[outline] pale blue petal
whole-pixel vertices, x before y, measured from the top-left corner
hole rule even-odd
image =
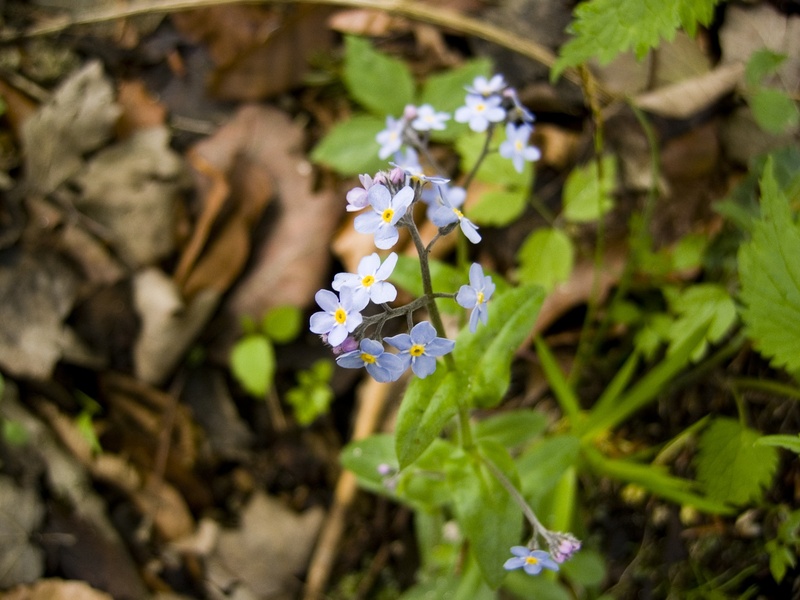
[[[375,273],[375,278],[380,281],[386,280],[392,273],[398,261],[398,255],[392,251],[386,258],[381,266],[377,270]]]
[[[382,249],[388,249],[395,245],[399,238],[399,233],[397,229],[389,224],[384,226],[379,226],[374,233],[374,242],[377,248]]]
[[[350,273],[337,273],[334,277],[332,284],[332,288],[337,291],[340,291],[343,287],[348,286],[352,287],[358,285],[360,281],[358,275]]]
[[[321,289],[315,295],[315,299],[319,306],[325,311],[331,313],[335,312],[338,308],[340,303],[338,296],[329,290]]]
[[[482,290],[484,283],[484,275],[482,267],[479,263],[472,263],[469,272],[469,281],[471,286],[477,291]]]
[[[436,338],[426,345],[425,349],[425,353],[434,357],[442,356],[452,351],[454,347],[455,341],[443,338]]]
[[[360,346],[361,351],[368,354],[378,357],[384,352],[384,348],[382,344],[378,341],[366,338],[362,340]]]
[[[466,309],[471,309],[475,307],[477,303],[477,291],[472,287],[464,284],[459,290],[456,296],[456,302],[462,307]]]
[[[336,323],[328,334],[327,342],[332,346],[337,346],[341,344],[346,338],[349,332],[347,328],[343,325]]]
[[[472,222],[465,218],[461,218],[460,221],[460,226],[462,231],[469,241],[475,244],[479,243],[482,239],[480,234],[477,232],[477,228]]]
[[[335,318],[330,314],[326,312],[316,312],[310,316],[310,331],[317,334],[327,334],[333,327],[336,323]]]
[[[378,304],[395,301],[397,295],[397,291],[394,285],[384,281],[378,281],[371,286],[368,291],[369,297],[374,303]],[[361,288],[366,292],[366,288]]]
[[[471,333],[473,333],[477,330],[479,314],[480,314],[480,305],[473,310],[470,316],[469,323],[469,328]]]
[[[406,334],[400,334],[385,338],[384,339],[387,343],[401,351],[406,351],[410,349],[413,344],[410,335]]]
[[[423,355],[412,358],[412,370],[417,377],[421,378],[425,378],[436,370],[436,359],[430,356]]]
[[[364,362],[361,358],[361,350],[355,350],[339,356],[336,359],[337,364],[345,368],[361,368],[364,366]]]
[[[382,220],[380,214],[373,211],[358,215],[354,221],[354,229],[360,233],[370,234],[375,232],[383,221]]]
[[[516,557],[510,558],[503,564],[504,569],[509,570],[513,570],[521,568],[526,564],[524,558],[520,557]]]
[[[426,321],[422,321],[413,327],[410,332],[410,337],[413,344],[425,346],[436,337],[436,331],[432,324]]]
[[[368,197],[370,205],[374,208],[375,212],[380,213],[391,206],[391,194],[387,187],[381,184],[378,184],[371,187],[368,192]]]
[[[357,270],[358,276],[362,278],[368,275],[374,275],[380,264],[380,258],[377,253],[373,253],[362,258],[359,263]]]

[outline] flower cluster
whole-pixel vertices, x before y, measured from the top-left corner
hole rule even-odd
[[[497,74],[489,79],[479,75],[466,89],[467,93],[463,106],[457,108],[453,116],[455,122],[467,124],[473,132],[491,132],[495,126],[505,123],[506,139],[498,149],[501,156],[511,160],[517,172],[522,172],[526,161],[530,162],[538,160],[541,155],[539,149],[528,144],[533,129],[534,115],[522,105],[515,90],[506,83],[502,75]],[[408,105],[400,118],[388,116],[386,120],[386,128],[377,134],[376,140],[380,147],[378,154],[382,160],[393,156],[399,164],[405,147],[417,147],[426,141],[431,132],[446,129],[446,123],[451,117],[450,113],[436,111],[429,103],[418,106]]]
[[[581,548],[581,542],[569,533],[554,532],[546,529],[537,523],[535,527],[548,544],[548,551],[541,550],[536,547],[513,546],[510,550],[513,556],[504,563],[504,569],[509,570],[515,570],[521,568],[529,575],[537,575],[545,569],[552,571],[559,571],[559,565],[571,558],[573,554]]]
[[[431,375],[437,367],[437,359],[453,351],[454,342],[440,336],[432,322],[424,321],[413,324],[411,314],[422,307],[435,312],[433,290],[425,290],[425,296],[404,307],[392,308],[387,305],[397,299],[397,289],[388,281],[398,261],[397,253],[392,252],[383,259],[376,252],[360,260],[356,273],[337,273],[332,283],[333,292],[321,289],[315,296],[321,310],[311,315],[310,328],[332,346],[339,365],[346,368],[363,368],[380,382],[396,381],[408,368],[421,379]],[[346,194],[347,212],[359,212],[354,221],[355,231],[372,236],[377,250],[389,250],[399,242],[401,229],[407,228],[417,248],[423,270],[427,270],[427,255],[433,242],[424,247],[413,217],[413,205],[419,201],[427,204],[427,218],[439,228],[440,236],[458,228],[471,243],[482,240],[478,228],[461,210],[466,198],[466,189],[450,184],[447,177],[427,174],[420,162],[420,154],[430,158],[427,148],[430,132],[444,130],[451,115],[428,104],[418,106],[408,106],[400,118],[387,117],[386,128],[376,136],[380,159],[394,158],[390,170],[359,176],[360,184]],[[538,150],[527,144],[533,118],[501,76],[496,75],[490,79],[478,76],[467,90],[465,104],[455,112],[455,121],[466,123],[476,132],[486,131],[500,123],[506,122],[507,140],[497,149],[521,171],[524,162],[538,159]],[[453,293],[437,293],[436,297],[450,297],[470,312],[469,329],[474,333],[480,323],[487,323],[487,305],[496,287],[477,262],[469,270],[469,282]],[[394,317],[407,317],[410,331],[381,339],[384,322]],[[365,316],[361,313],[371,304],[383,307],[383,313]]]

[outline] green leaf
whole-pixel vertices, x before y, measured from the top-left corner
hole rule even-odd
[[[612,156],[603,156],[602,161],[602,181],[599,176],[597,163],[593,161],[585,165],[573,169],[566,180],[563,193],[563,215],[566,220],[577,223],[592,222],[597,220],[612,209],[614,202],[611,194],[616,186],[616,159]]]
[[[549,292],[559,283],[568,279],[572,272],[574,264],[574,247],[569,237],[561,229],[539,228],[532,233],[523,243],[518,252],[519,269],[517,273],[518,279],[524,283],[532,283],[540,285]]]
[[[502,565],[510,547],[519,543],[522,533],[522,522],[519,507],[483,461],[489,460],[515,486],[518,480],[514,463],[506,450],[497,444],[482,441],[478,446],[480,456],[463,454],[459,461],[456,456],[446,468],[448,482],[457,520],[464,534],[469,540],[469,547],[490,587],[497,588],[503,581],[505,573]]]
[[[574,11],[575,19],[570,27],[574,37],[561,47],[558,58],[551,72],[551,79],[557,79],[566,68],[582,64],[595,57],[602,64],[607,64],[623,52],[633,51],[638,59],[642,59],[650,49],[657,47],[662,40],[672,40],[681,25],[692,35],[698,24],[708,25],[713,17],[714,7],[719,0],[591,0],[579,4]]]
[[[403,501],[417,508],[427,511],[439,510],[449,502],[449,495],[444,474],[445,466],[450,463],[452,457],[461,452],[459,447],[438,437],[431,444],[413,464],[412,466],[401,471],[397,482],[396,493]]]
[[[531,163],[526,162],[522,173],[517,172],[511,160],[502,157],[496,151],[486,156],[476,174],[475,179],[486,183],[501,185],[513,189],[529,189],[532,179],[532,168]],[[461,168],[465,172],[470,172],[484,150],[487,134],[471,132],[456,139],[456,150],[460,157]]]
[[[281,344],[290,342],[298,336],[303,324],[303,315],[298,307],[291,305],[282,305],[269,310],[262,320],[262,330],[273,342]]]
[[[525,208],[528,194],[526,190],[496,190],[484,192],[478,202],[470,207],[467,211],[467,217],[478,225],[483,225],[501,227],[510,224],[521,215]]]
[[[591,549],[583,548],[568,561],[561,565],[564,574],[572,581],[586,587],[599,586],[602,582],[606,575],[606,569],[605,562],[601,554]]]
[[[419,263],[416,257],[400,255],[396,267],[388,280],[417,297],[423,296],[423,289]],[[456,268],[444,262],[429,258],[429,264],[433,289],[442,292],[457,292],[460,286],[469,280],[467,272]],[[436,304],[442,311],[451,314],[459,314],[463,309],[452,300],[446,299],[439,299]]]
[[[508,590],[514,594],[514,598],[519,598],[541,600],[573,600],[574,596],[562,584],[555,580],[539,576],[535,577],[528,575],[522,570],[517,570],[509,573],[502,587]]]
[[[697,478],[704,486],[709,496],[719,501],[739,505],[759,501],[763,494],[763,488],[771,483],[778,464],[778,454],[774,447],[756,445],[760,436],[759,432],[741,425],[737,420],[726,418],[716,418],[704,432],[699,441],[699,450],[696,458]]]
[[[541,336],[537,335],[534,340],[538,357],[542,367],[545,377],[563,412],[570,417],[574,418],[581,411],[580,402],[576,394],[569,384],[557,360]]]
[[[669,344],[668,353],[672,353],[690,336],[700,327],[707,326],[707,334],[692,354],[692,361],[699,361],[706,352],[708,343],[716,343],[724,337],[736,322],[737,318],[736,305],[725,289],[718,284],[694,284],[671,298],[669,302],[671,310],[679,316],[671,324],[668,333]]]
[[[765,446],[780,447],[791,451],[800,455],[800,434],[796,436],[790,435],[775,435],[770,435],[762,436],[756,441],[756,445],[761,446]]]
[[[410,70],[404,62],[374,49],[369,41],[361,37],[347,36],[345,40],[345,55],[343,79],[350,95],[366,109],[379,116],[393,115],[400,116],[407,104],[413,103],[414,83]]]
[[[398,412],[396,424],[396,452],[402,469],[415,461],[442,432],[444,427],[456,413],[458,400],[463,393],[463,385],[456,372],[448,372],[441,367],[425,379],[414,378],[409,385]]]
[[[291,389],[286,392],[286,400],[293,408],[296,421],[302,426],[310,425],[319,417],[327,413],[334,398],[333,391],[328,383],[315,381]],[[330,361],[323,361],[329,365]]]
[[[315,162],[326,166],[345,176],[351,176],[363,173],[373,173],[387,166],[385,161],[381,160],[378,156],[379,145],[375,140],[377,134],[384,129],[385,125],[383,120],[373,116],[363,115],[356,115],[349,119],[336,124],[315,147],[311,154],[311,159]]]
[[[746,65],[745,72],[745,79],[748,86],[754,87],[760,84],[764,78],[776,72],[785,61],[788,58],[786,54],[777,53],[767,48],[762,48],[752,53]]]
[[[742,316],[748,336],[752,339],[755,347],[777,368],[783,367],[792,372],[800,371],[800,259],[800,229],[795,222],[786,197],[777,187],[770,158],[761,180],[761,192],[762,196],[761,217],[753,226],[752,239],[740,247],[738,258],[741,287],[740,297],[744,305]]]
[[[800,122],[800,112],[794,100],[780,89],[765,88],[759,88],[750,95],[749,101],[756,123],[767,132],[777,134],[791,130]]]
[[[711,514],[729,514],[733,512],[731,508],[720,500],[702,495],[695,492],[696,484],[692,481],[673,476],[667,473],[662,465],[636,463],[629,460],[607,458],[594,448],[584,447],[584,455],[591,466],[598,474],[635,484],[665,499],[681,505],[687,505]]]
[[[513,448],[522,444],[543,433],[547,426],[547,417],[541,412],[529,409],[519,409],[495,414],[480,421],[474,427],[474,437],[478,440],[484,439],[493,440],[507,448]]]
[[[554,489],[565,471],[576,464],[580,449],[580,440],[574,436],[566,435],[558,435],[541,441],[532,446],[520,455],[516,460],[521,483],[521,491],[526,498],[539,501]]]
[[[230,358],[232,373],[245,391],[256,398],[264,398],[272,385],[276,366],[273,346],[267,338],[258,334],[253,334],[240,339],[233,347]]]
[[[486,408],[498,405],[509,386],[511,362],[518,348],[530,335],[544,299],[544,293],[540,286],[528,285],[495,293],[488,305],[488,320],[486,324],[480,324],[473,335],[466,326],[457,337],[453,355],[459,370],[459,390],[462,397],[466,396],[468,406]]]
[[[340,461],[343,467],[353,472],[357,477],[360,486],[370,491],[383,495],[393,495],[385,483],[385,476],[380,473],[379,466],[386,465],[397,470],[399,466],[394,450],[394,436],[390,434],[376,434],[347,444],[340,454]]]
[[[102,448],[98,437],[94,427],[92,413],[86,410],[82,410],[75,418],[76,429],[86,442],[88,442],[90,448],[93,453],[97,454],[102,452]]]
[[[489,77],[492,71],[491,61],[487,59],[477,59],[465,63],[457,68],[432,75],[426,79],[421,91],[418,104],[430,104],[439,111],[447,112],[452,116],[457,108],[463,104],[466,93],[465,86],[471,85],[476,76]],[[450,120],[446,130],[432,132],[432,138],[436,141],[453,141],[460,135],[468,131],[468,125]]]

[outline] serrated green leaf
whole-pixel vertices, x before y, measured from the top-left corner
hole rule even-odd
[[[778,457],[776,449],[772,447],[755,445],[760,436],[759,432],[741,425],[737,420],[726,418],[717,418],[703,433],[699,441],[699,446],[696,462],[698,481],[702,483],[710,497],[722,502],[738,505],[759,501],[763,494],[763,488],[770,484],[778,464]]]
[[[735,303],[723,287],[715,284],[694,284],[678,294],[670,300],[670,308],[678,316],[669,327],[668,336],[670,343],[667,353],[672,353],[699,327],[707,326],[707,334],[692,354],[692,360],[696,362],[705,354],[708,344],[718,342],[725,336],[735,323],[737,318],[737,311]]]
[[[453,355],[459,370],[460,392],[469,406],[487,408],[497,405],[502,399],[509,384],[512,358],[519,347],[530,334],[544,299],[544,292],[540,286],[528,285],[495,293],[488,305],[489,318],[486,324],[481,324],[473,335],[466,326],[457,337]]]
[[[741,287],[740,297],[744,305],[742,316],[748,335],[753,341],[755,347],[777,368],[783,367],[792,372],[800,371],[800,259],[800,229],[794,221],[787,199],[778,187],[773,172],[771,158],[765,167],[761,182],[761,217],[753,226],[752,239],[740,247],[738,258]]]
[[[521,215],[525,208],[528,194],[526,190],[496,190],[484,192],[477,203],[471,206],[466,212],[468,218],[479,225],[502,227],[511,223]]]
[[[753,87],[758,85],[765,77],[774,73],[783,63],[787,59],[787,55],[775,52],[767,48],[763,48],[753,52],[747,62],[745,70],[745,78],[747,85]]]
[[[404,468],[414,462],[442,432],[443,428],[456,415],[459,398],[462,394],[462,385],[456,372],[448,372],[441,367],[425,379],[413,378],[408,387],[397,415],[396,430],[396,451],[400,466]]]
[[[795,436],[791,435],[765,435],[767,436],[762,436],[757,440],[756,445],[778,447],[786,449],[798,454],[800,454],[800,435]]]
[[[603,156],[602,161],[603,178],[600,180],[597,163],[593,161],[585,165],[574,168],[565,181],[563,193],[563,215],[566,220],[577,223],[594,222],[611,210],[614,204],[611,194],[616,186],[616,159],[612,156]]]
[[[272,308],[267,312],[262,321],[262,330],[272,341],[280,344],[287,343],[295,338],[299,335],[302,325],[303,315],[298,307],[291,305],[285,305]]]
[[[519,250],[517,256],[519,267],[517,274],[518,279],[524,283],[531,283],[541,285],[548,293],[559,283],[568,279],[574,266],[574,248],[571,240],[562,230],[542,227],[536,230],[526,238]]]
[[[400,116],[406,105],[413,102],[414,90],[414,82],[409,68],[404,62],[374,49],[369,41],[361,37],[347,36],[345,40],[345,55],[343,79],[350,95],[366,109],[379,116]]]
[[[714,7],[719,0],[591,0],[577,5],[574,13],[575,17],[571,27],[574,37],[561,47],[558,58],[551,72],[551,79],[557,79],[564,69],[582,64],[595,57],[602,64],[607,64],[620,53],[633,51],[641,60],[649,50],[658,46],[662,40],[672,40],[678,28],[683,26],[690,35],[694,33],[698,24],[708,25],[713,17]]]
[[[749,96],[749,101],[756,123],[765,131],[776,134],[785,132],[795,127],[800,121],[800,112],[794,100],[783,91],[771,88],[758,88]]]
[[[526,161],[522,172],[517,172],[511,160],[504,158],[497,152],[492,152],[485,157],[475,176],[476,180],[492,184],[500,185],[512,189],[529,189],[532,179],[532,164]],[[486,140],[486,134],[471,132],[459,137],[456,141],[456,150],[459,155],[461,167],[464,172],[470,172],[483,152]]]
[[[276,366],[274,350],[270,341],[262,335],[255,334],[246,336],[238,341],[233,347],[230,358],[230,363],[233,374],[244,390],[251,395],[258,398],[264,398],[272,385]]]
[[[512,448],[522,444],[543,433],[547,426],[548,419],[543,413],[529,409],[517,409],[519,410],[508,411],[493,415],[476,423],[474,430],[474,437],[478,440],[484,439],[493,440],[507,448]]]
[[[376,136],[385,126],[384,121],[380,118],[368,115],[356,115],[349,119],[336,124],[315,147],[311,154],[311,159],[315,162],[326,166],[345,176],[352,176],[364,173],[373,173],[385,167],[387,163],[378,157],[379,145],[375,140]]]
[[[510,495],[483,461],[488,460],[514,485],[519,485],[515,466],[507,451],[496,443],[484,442],[478,445],[478,452],[485,458],[480,458],[476,455],[465,455],[459,460],[454,460],[446,467],[447,479],[458,523],[463,533],[470,541],[469,548],[490,587],[497,588],[504,579],[503,559],[511,546],[518,544],[522,533],[520,510]]]
[[[456,109],[462,105],[466,94],[465,86],[471,85],[475,77],[480,76],[489,77],[492,70],[491,60],[485,59],[477,59],[465,63],[457,68],[432,75],[426,79],[421,91],[418,104],[431,104],[436,110],[446,112],[453,116]],[[458,123],[451,119],[444,131],[432,131],[432,139],[436,141],[453,141],[460,135],[468,131],[467,124]]]

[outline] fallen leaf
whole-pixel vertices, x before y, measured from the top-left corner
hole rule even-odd
[[[114,124],[121,110],[114,102],[113,87],[103,72],[101,64],[97,61],[90,61],[87,65],[71,76],[57,88],[51,99],[23,124],[21,129],[23,146],[25,150],[25,178],[30,190],[36,193],[46,194],[54,190],[57,186],[80,171],[83,166],[83,155],[98,148],[110,139]]]
[[[44,554],[41,548],[31,543],[30,536],[39,526],[44,515],[44,508],[38,495],[32,488],[19,488],[10,477],[0,474],[0,538],[3,550],[0,554],[0,588],[8,588],[19,584],[34,582],[44,573]]]
[[[174,249],[174,223],[175,205],[179,194],[189,183],[183,161],[169,146],[169,131],[163,126],[136,131],[131,137],[99,152],[76,179],[83,193],[75,200],[76,208],[106,229],[117,251],[133,265],[149,265],[169,255]]]
[[[134,303],[142,325],[133,350],[135,374],[142,381],[154,384],[161,383],[172,371],[183,356],[186,350],[207,323],[219,303],[219,294],[210,288],[196,295],[189,304],[185,303],[175,283],[159,269],[150,268],[135,274],[133,286]]]
[[[210,578],[232,576],[257,598],[269,598],[281,593],[296,591],[298,577],[305,569],[324,517],[324,511],[319,507],[310,508],[301,514],[297,514],[283,505],[279,500],[272,498],[261,492],[256,492],[242,512],[240,525],[235,529],[223,529],[220,533],[216,552],[207,559]]]
[[[123,80],[118,84],[117,93],[117,101],[121,108],[121,113],[116,125],[116,133],[119,138],[124,138],[139,130],[164,125],[166,121],[166,107],[158,101],[156,97],[149,91],[142,80]]]
[[[240,5],[230,5],[198,9],[174,14],[172,18],[178,30],[192,41],[206,43],[217,67],[209,77],[209,89],[217,97],[228,100],[251,101],[270,97],[286,91],[301,83],[307,71],[308,60],[315,55],[329,50],[332,38],[326,23],[330,8],[304,5],[273,7],[263,7]]]
[[[21,585],[5,591],[3,595],[3,600],[114,600],[111,595],[93,588],[84,581],[70,581],[59,579],[44,579],[30,585]]]
[[[76,298],[78,278],[72,267],[55,254],[14,248],[0,254],[0,319],[3,325],[0,335],[0,364],[5,372],[18,377],[29,377],[43,379],[49,377],[56,363],[62,358],[64,350],[72,341],[72,335],[63,322],[70,311]]]

